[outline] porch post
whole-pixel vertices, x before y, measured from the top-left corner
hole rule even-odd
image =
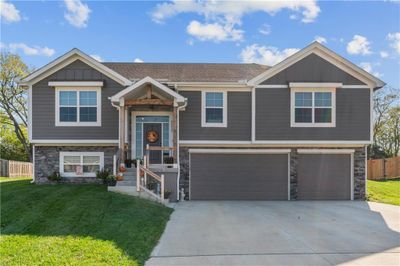
[[[125,118],[126,120],[125,113],[125,109],[124,103],[123,99],[121,103],[120,101],[119,114],[119,147],[121,152],[120,155],[120,163],[124,163],[125,159],[125,124],[126,126]]]
[[[173,155],[174,163],[178,162],[177,161],[176,155],[177,153],[177,107],[175,102],[174,100],[173,112],[171,124],[172,128],[172,144],[174,149],[175,147],[175,150],[173,150]]]

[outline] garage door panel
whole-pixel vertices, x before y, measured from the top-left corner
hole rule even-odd
[[[351,156],[346,154],[299,154],[298,171],[298,199],[302,200],[348,200],[351,196],[351,186],[350,182],[351,176]]]
[[[191,154],[190,171],[190,175],[191,199],[216,200],[265,200],[269,199],[282,200],[287,200],[288,186],[287,174],[288,170],[287,159],[287,154]]]

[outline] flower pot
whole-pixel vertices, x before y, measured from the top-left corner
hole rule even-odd
[[[126,169],[125,164],[121,163],[119,167],[119,171],[123,173],[124,172],[126,172]]]
[[[120,173],[116,176],[116,180],[119,181],[123,181],[124,179],[123,175],[124,174]]]

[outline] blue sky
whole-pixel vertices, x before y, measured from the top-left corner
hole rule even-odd
[[[317,39],[326,46],[385,81],[394,88],[400,88],[400,3],[391,1],[383,2],[280,2],[224,2],[220,1],[208,2],[157,2],[65,1],[8,1],[0,0],[1,10],[1,50],[18,53],[28,65],[38,68],[75,47],[104,61],[185,62],[254,62],[272,65]]]

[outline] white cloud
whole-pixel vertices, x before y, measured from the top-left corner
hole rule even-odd
[[[383,76],[383,74],[373,70],[373,67],[371,63],[367,62],[362,62],[361,64],[360,62],[360,67],[364,69],[366,71],[370,73],[379,78]]]
[[[325,43],[327,43],[327,39],[321,36],[315,36],[314,40],[322,44]]]
[[[399,55],[400,53],[400,32],[396,32],[394,33],[389,33],[387,36],[387,38],[390,42],[390,46],[395,49],[395,50]]]
[[[242,50],[240,55],[242,62],[247,63],[255,63],[264,64],[272,66],[299,51],[301,49],[293,48],[289,48],[281,50],[274,47],[261,46],[257,44],[252,45],[248,46]]]
[[[4,21],[9,23],[21,21],[20,11],[14,6],[14,4],[6,2],[5,0],[0,0],[0,15],[3,20],[4,18]]]
[[[104,61],[102,57],[101,56],[96,54],[93,54],[89,56],[91,56],[91,57],[100,62],[103,62]]]
[[[347,45],[347,52],[350,54],[359,55],[357,54],[366,55],[371,54],[370,45],[370,43],[366,37],[359,35],[354,35],[352,41],[350,41]]]
[[[218,23],[211,23],[207,24],[207,23],[203,24],[197,21],[191,21],[187,28],[187,33],[193,36],[202,41],[213,41],[217,42],[226,41],[239,41],[243,39],[243,31],[238,29],[234,29],[232,24],[228,24],[222,25]]]
[[[305,1],[232,1],[214,0],[198,1],[194,0],[184,1],[174,0],[170,2],[165,2],[158,4],[151,14],[153,20],[158,23],[162,23],[167,19],[182,13],[194,13],[204,17],[205,21],[195,26],[203,25],[203,27],[208,26],[223,28],[227,35],[232,37],[224,39],[228,41],[237,38],[232,36],[242,36],[244,31],[238,28],[241,24],[241,20],[244,15],[257,12],[263,12],[267,13],[271,16],[285,9],[300,15],[295,18],[300,18],[303,23],[309,23],[315,21],[320,11],[320,9],[315,0]],[[218,33],[215,40],[220,41]],[[207,37],[205,39],[211,40],[211,38]]]
[[[83,28],[87,26],[87,21],[88,23],[90,13],[91,11],[88,5],[84,4],[79,0],[64,0],[67,10],[64,15],[64,18],[72,25],[79,28]]]
[[[388,58],[389,57],[389,53],[386,51],[380,51],[380,54],[381,58]]]
[[[134,61],[136,63],[143,63],[144,61],[143,60],[139,58],[135,58]]]
[[[21,50],[25,55],[32,56],[44,56],[49,57],[55,54],[55,50],[47,47],[33,46],[29,46],[24,43],[11,43],[7,44],[1,43],[1,49],[2,49],[15,53],[19,50]]]
[[[270,25],[266,24],[263,24],[259,29],[259,33],[263,34],[264,35],[269,35],[271,33],[271,29]]]

